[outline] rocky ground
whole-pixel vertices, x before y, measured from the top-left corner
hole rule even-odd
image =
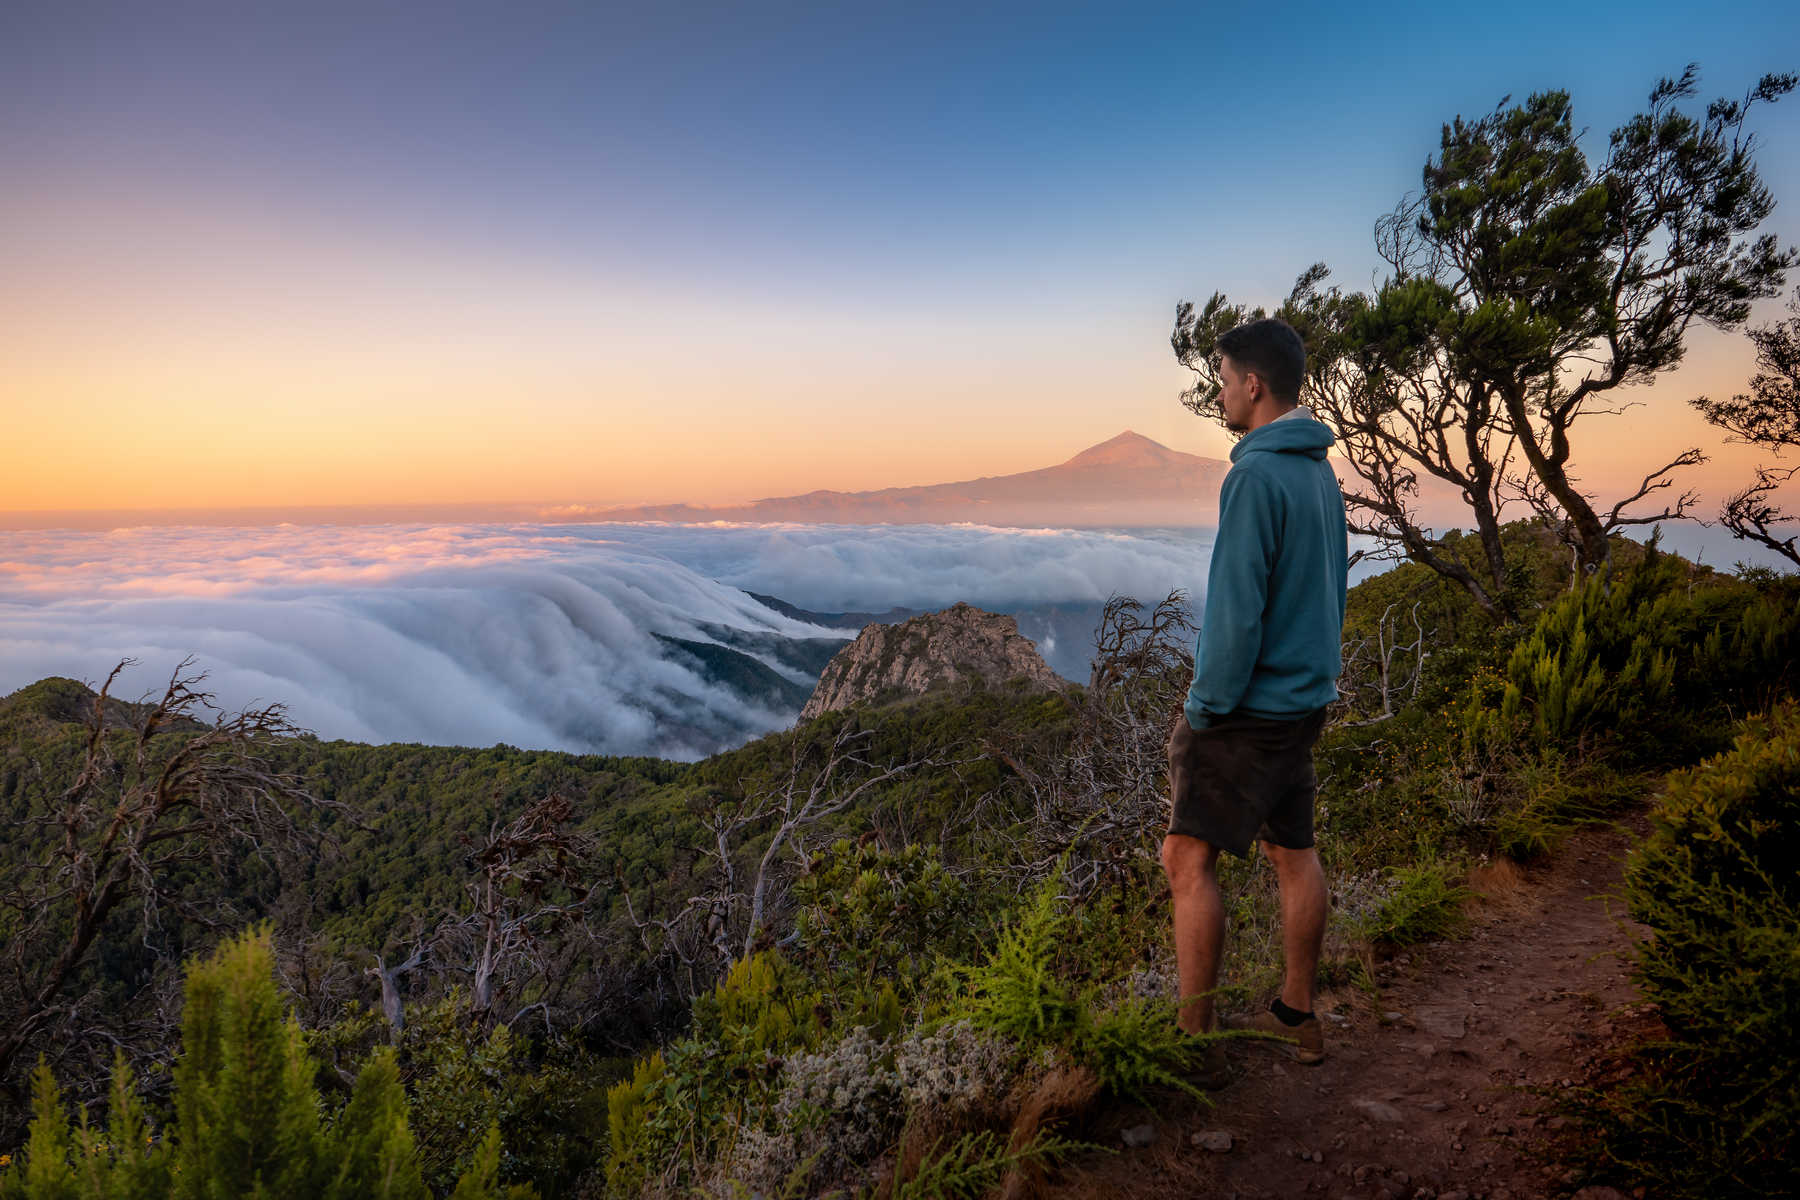
[[[1574,1195],[1583,1200],[1621,1200],[1633,1192],[1587,1184],[1558,1162],[1554,1147],[1563,1119],[1548,1114],[1543,1089],[1571,1088],[1585,1080],[1604,1049],[1647,1019],[1628,980],[1625,953],[1640,930],[1626,919],[1619,893],[1625,854],[1640,831],[1636,820],[1576,836],[1545,867],[1524,871],[1502,868],[1474,881],[1485,895],[1470,908],[1474,926],[1466,939],[1418,947],[1380,966],[1378,998],[1356,993],[1321,997],[1317,1009],[1326,1016],[1327,1060],[1313,1067],[1296,1064],[1266,1045],[1233,1049],[1244,1073],[1205,1108],[1115,1111],[1086,1135],[1120,1147],[1119,1154],[1061,1173],[1048,1192],[1056,1196],[1207,1196],[1245,1200],[1313,1196],[1362,1200],[1511,1200]]]

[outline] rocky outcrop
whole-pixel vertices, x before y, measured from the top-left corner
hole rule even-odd
[[[805,719],[879,697],[900,694],[917,694],[975,681],[1000,682],[1021,676],[1048,690],[1066,686],[1041,657],[1033,643],[1019,633],[1014,617],[988,612],[960,602],[949,609],[917,616],[897,624],[870,624],[826,666],[800,717]]]

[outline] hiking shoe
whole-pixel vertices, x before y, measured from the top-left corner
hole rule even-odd
[[[1294,1026],[1285,1025],[1272,1011],[1264,1010],[1257,1013],[1225,1016],[1220,1023],[1227,1029],[1252,1031],[1274,1035],[1282,1040],[1273,1044],[1302,1064],[1318,1064],[1325,1056],[1321,1023],[1315,1015]]]
[[[1205,1091],[1216,1091],[1222,1089],[1234,1081],[1238,1073],[1226,1056],[1224,1042],[1215,1039],[1208,1041],[1200,1047],[1192,1065],[1182,1072],[1182,1079]]]

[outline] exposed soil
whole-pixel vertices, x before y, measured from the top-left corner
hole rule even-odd
[[[1230,1197],[1240,1200],[1306,1196],[1438,1200],[1508,1200],[1576,1194],[1583,1200],[1607,1200],[1629,1194],[1579,1183],[1546,1153],[1562,1124],[1533,1089],[1579,1084],[1599,1052],[1644,1016],[1627,976],[1626,952],[1642,929],[1627,920],[1619,893],[1625,854],[1642,829],[1641,817],[1614,828],[1578,833],[1544,868],[1496,871],[1474,882],[1485,895],[1469,909],[1474,923],[1466,939],[1415,948],[1378,967],[1379,1000],[1359,994],[1322,995],[1316,1007],[1326,1018],[1327,1060],[1314,1066],[1297,1065],[1266,1044],[1232,1048],[1244,1074],[1214,1096],[1212,1108],[1114,1111],[1087,1135],[1120,1147],[1120,1154],[1063,1171],[1046,1191],[1051,1196]],[[1221,1147],[1229,1134],[1230,1148],[1209,1150],[1195,1141],[1203,1133]]]

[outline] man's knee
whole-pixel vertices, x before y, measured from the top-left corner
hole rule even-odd
[[[1265,840],[1259,843],[1265,856],[1280,875],[1287,875],[1295,873],[1310,874],[1319,861],[1316,847],[1297,849],[1280,846]]]
[[[1203,840],[1184,834],[1169,833],[1162,844],[1161,857],[1165,872],[1173,883],[1194,882],[1214,873],[1219,852],[1218,848]]]

